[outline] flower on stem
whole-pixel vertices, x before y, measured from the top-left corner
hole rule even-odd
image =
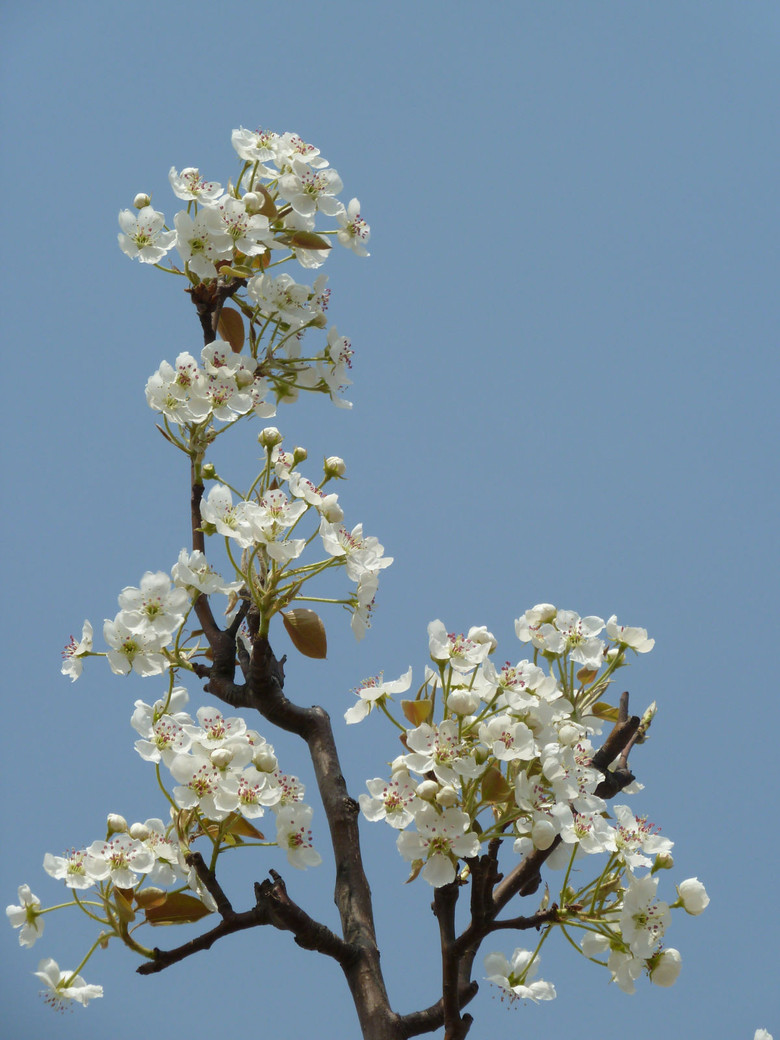
[[[144,263],[157,264],[173,246],[176,239],[176,232],[163,230],[165,222],[163,213],[156,211],[149,205],[136,212],[129,209],[122,210],[119,215],[119,223],[122,230],[118,237],[119,244],[125,254]]]
[[[20,905],[8,905],[5,911],[13,928],[19,928],[19,944],[30,948],[43,933],[45,923],[40,910],[41,904],[39,899],[31,891],[27,884],[18,887],[18,897]]]
[[[512,956],[511,963],[502,953],[493,953],[486,955],[484,963],[487,980],[500,988],[513,1001],[518,999],[529,1000],[537,1003],[541,1000],[550,1000],[556,997],[554,985],[541,979],[532,980],[538,970],[540,958],[534,956],[532,951],[516,948]]]
[[[177,197],[186,201],[213,202],[223,194],[222,186],[215,182],[208,182],[202,179],[198,169],[189,167],[182,169],[181,174],[172,166],[169,172],[169,182],[174,193]]]
[[[353,250],[358,256],[365,257],[370,255],[365,246],[370,237],[370,227],[360,214],[360,204],[358,198],[352,198],[348,206],[346,212],[336,215],[341,228],[337,234],[338,241],[343,245]]]
[[[103,996],[102,986],[87,984],[81,976],[65,971],[61,971],[57,963],[53,959],[49,958],[39,961],[38,971],[34,973],[48,988],[42,991],[46,1003],[56,1010],[62,1010],[73,1001],[86,1006],[89,1000]]]
[[[93,628],[89,621],[85,620],[83,627],[81,639],[77,644],[73,636],[62,652],[63,662],[61,669],[62,674],[69,675],[74,682],[81,674],[83,663],[81,658],[88,655],[92,650],[93,642]]]
[[[73,849],[66,857],[55,856],[49,853],[45,854],[43,864],[44,869],[48,874],[56,879],[63,880],[66,886],[72,889],[84,890],[91,887],[95,882],[105,880],[109,873],[109,867],[105,859],[93,856],[87,849],[77,850]]]
[[[406,772],[398,772],[388,781],[378,778],[366,781],[369,794],[359,794],[359,803],[364,816],[371,822],[385,820],[389,825],[398,830],[405,829],[414,819],[414,814],[422,809],[423,804],[417,796],[417,785]]]
[[[645,628],[622,626],[618,625],[616,615],[612,615],[606,623],[606,631],[609,638],[613,641],[628,647],[639,653],[646,653],[653,649],[655,640],[647,637],[647,632]]]
[[[412,670],[411,665],[407,672],[395,681],[383,682],[382,674],[365,680],[359,687],[354,690],[359,699],[344,715],[346,722],[352,724],[362,721],[377,704],[388,696],[408,690],[411,684]]]
[[[115,886],[124,889],[135,887],[139,880],[139,874],[146,874],[153,869],[155,858],[154,853],[144,844],[126,833],[119,833],[106,842],[96,840],[86,851],[97,860],[106,862],[108,869],[108,877]]]
[[[451,883],[455,879],[457,862],[461,858],[471,858],[478,854],[480,846],[478,834],[469,831],[471,821],[468,814],[454,808],[449,808],[440,813],[430,805],[426,804],[413,816],[417,831],[402,831],[397,840],[397,848],[405,860],[424,862],[423,877],[435,888]]]
[[[289,863],[299,869],[318,866],[322,862],[321,855],[313,848],[311,831],[309,827],[313,813],[311,807],[300,802],[286,805],[276,813],[277,834],[276,839],[278,847],[285,850]]]

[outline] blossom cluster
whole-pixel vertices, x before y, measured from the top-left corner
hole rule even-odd
[[[298,870],[319,865],[322,858],[313,846],[311,830],[312,808],[302,800],[306,789],[296,777],[282,773],[273,747],[239,717],[225,717],[216,707],[199,707],[194,720],[184,709],[189,698],[185,688],[175,687],[152,706],[138,699],[130,722],[139,735],[135,748],[142,758],[156,766],[161,785],[160,765],[167,767],[174,783],[168,797],[172,807],[168,824],[156,817],[129,825],[119,814],[109,814],[107,836],[61,855],[45,854],[43,869],[72,892],[73,903],[105,926],[95,946],[117,935],[140,952],[150,954],[130,937],[125,924],[143,911],[145,921],[157,924],[194,920],[218,908],[188,855],[198,838],[209,837],[213,858],[238,845],[278,846]],[[74,1001],[86,1005],[90,999],[102,996],[102,987],[85,983],[79,973],[62,971],[53,959],[43,959],[36,974],[46,985],[45,998],[56,1009]],[[18,888],[19,905],[9,905],[5,911],[13,928],[19,929],[19,944],[30,948],[44,933],[44,914],[59,907],[44,909],[27,884]],[[269,807],[275,818],[275,839],[267,840],[254,824]]]
[[[305,600],[301,588],[330,568],[342,566],[356,590],[345,598],[331,600],[344,606],[351,613],[351,626],[356,638],[361,640],[370,624],[381,571],[393,562],[375,536],[366,536],[360,523],[348,530],[342,523],[344,515],[336,493],[324,490],[325,482],[346,472],[343,460],[333,455],[324,461],[324,478],[317,486],[296,468],[307,453],[302,448],[290,453],[283,450],[278,429],[268,426],[259,436],[266,449],[266,466],[251,495],[234,503],[231,488],[216,480],[200,504],[204,532],[220,535],[243,551],[242,564],[235,564],[236,580],[226,581],[210,566],[203,551],[182,549],[171,572],[145,572],[138,587],[125,587],[118,597],[120,611],[103,625],[103,637],[109,649],[105,655],[114,674],[152,676],[178,666],[189,669],[203,650],[184,636],[184,626],[197,596],[220,594],[235,598],[242,589],[255,598],[267,617],[292,602]],[[62,672],[75,680],[81,674],[85,657],[96,656],[92,623],[86,620],[79,642],[72,638],[63,651]],[[295,563],[317,534],[326,557],[305,565]],[[316,531],[309,538],[291,538],[292,531],[308,515],[315,517]]]
[[[435,888],[458,878],[461,861],[469,861],[490,839],[511,840],[515,855],[548,850],[547,866],[570,872],[574,859],[601,853],[608,858],[597,879],[577,894],[564,882],[559,905],[588,905],[588,913],[571,912],[568,926],[588,929],[582,952],[591,957],[604,952],[614,980],[629,993],[642,970],[657,984],[670,984],[679,967],[679,953],[661,948],[670,908],[656,899],[657,877],[636,873],[669,865],[672,843],[623,803],[610,808],[599,790],[605,775],[591,764],[595,753],[591,740],[614,710],[600,700],[615,670],[626,664],[627,653],[647,653],[654,645],[644,629],[619,625],[615,615],[606,620],[541,603],[516,619],[517,638],[533,648],[532,658],[498,667],[490,659],[498,644],[485,627],[473,627],[465,634],[450,633],[439,619],[428,626],[430,665],[414,698],[400,703],[408,726],[403,726],[392,714],[393,696],[411,689],[412,669],[390,683],[379,676],[366,681],[356,691],[359,700],[344,714],[348,724],[358,723],[378,708],[404,729],[405,752],[392,761],[392,777],[370,779],[359,803],[367,820],[384,821],[399,832],[396,841],[401,856]],[[528,983],[538,963],[526,951],[516,949],[512,964],[499,954],[489,956],[486,971],[504,989],[527,999],[549,999],[555,992],[546,982]],[[695,914],[706,907],[706,893],[695,878],[681,884],[677,905]],[[652,705],[641,725],[644,734],[655,710]]]
[[[317,268],[327,260],[332,237],[358,255],[366,257],[370,228],[361,215],[359,201],[353,198],[346,207],[337,197],[344,184],[318,149],[293,134],[234,129],[231,143],[243,163],[235,183],[227,187],[204,179],[197,168],[171,169],[168,176],[173,193],[188,205],[174,216],[172,229],[166,226],[164,214],[152,208],[149,195],[137,195],[134,208],[120,211],[119,245],[129,257],[160,266],[171,250],[176,249],[184,268],[164,268],[185,276],[196,289],[219,280],[250,324],[249,348],[243,353],[243,336],[212,344],[203,351],[201,368],[189,352],[181,352],[173,365],[165,361],[147,383],[147,403],[173,423],[207,426],[214,417],[224,423],[252,413],[266,419],[274,415],[277,402],[294,400],[301,389],[328,393],[337,405],[349,405],[340,396],[350,381],[352,343],[331,325],[324,345],[312,354],[302,346],[307,328],[327,329],[330,291],[322,274],[311,286],[298,283],[287,273],[272,273],[272,268],[294,259],[307,269]],[[315,232],[318,214],[331,219],[336,226]]]

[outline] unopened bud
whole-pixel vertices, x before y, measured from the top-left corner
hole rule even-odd
[[[408,772],[408,767],[405,759],[405,755],[399,755],[394,759],[390,765],[391,773],[393,775],[399,772]]]
[[[447,708],[454,713],[461,716],[469,715],[474,713],[479,703],[480,698],[476,692],[467,690],[453,690],[447,699]]]
[[[545,819],[539,819],[533,824],[531,836],[534,846],[541,851],[548,849],[556,837],[556,830],[554,825],[551,820]]]
[[[455,806],[458,802],[458,794],[454,788],[447,785],[441,787],[435,797],[436,802],[443,808],[447,808]]]
[[[271,449],[282,442],[283,438],[277,427],[267,427],[262,430],[258,436],[258,441],[263,447]]]
[[[298,464],[300,462],[305,460],[308,456],[308,451],[304,448],[299,446],[295,446],[293,450],[293,454],[294,464]]]
[[[325,476],[329,478],[342,478],[346,469],[346,465],[343,459],[337,456],[326,457],[323,465]]]
[[[207,480],[211,480],[215,479],[216,475],[216,469],[212,463],[205,463],[201,468],[201,475],[203,479]]]
[[[222,747],[224,748],[218,748],[211,752],[210,759],[215,768],[220,769],[224,769],[228,767],[233,758],[233,752],[228,748]]]
[[[263,197],[254,192],[246,192],[242,199],[248,214],[253,215],[259,213],[264,203]]]
[[[433,780],[425,780],[418,785],[416,791],[417,796],[425,800],[431,800],[435,798],[439,790],[439,784]]]
[[[674,865],[673,857],[668,853],[659,853],[656,857],[651,870],[651,874],[661,870],[672,869]]]
[[[144,824],[137,822],[130,826],[128,832],[130,836],[137,840],[142,841],[146,840],[150,835],[150,829]]]
[[[259,748],[254,752],[253,759],[253,765],[261,772],[272,773],[278,768],[278,761],[272,750],[268,746]]]
[[[140,210],[150,205],[151,205],[151,197],[145,193],[139,193],[134,197],[133,204],[134,208]]]
[[[128,827],[126,819],[122,815],[112,813],[107,816],[107,825],[108,835],[116,833],[123,833],[127,831]]]
[[[328,320],[326,316],[323,312],[316,313],[311,322],[311,326],[319,328],[327,328]]]

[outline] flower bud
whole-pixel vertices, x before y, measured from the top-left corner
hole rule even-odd
[[[535,848],[543,851],[550,847],[556,836],[556,829],[552,821],[548,819],[538,819],[533,825],[531,835]]]
[[[435,798],[439,790],[439,784],[433,780],[425,780],[418,785],[416,791],[417,796],[425,800],[431,800]]]
[[[326,457],[323,465],[325,476],[329,478],[339,478],[343,477],[346,469],[346,465],[343,459],[337,456]]]
[[[127,831],[128,827],[126,819],[121,815],[112,813],[107,816],[107,824],[108,836],[115,833],[123,833]]]
[[[218,748],[211,752],[210,756],[210,760],[216,769],[224,769],[228,767],[233,758],[233,752],[227,747]]]
[[[651,870],[651,874],[652,874],[659,870],[673,869],[674,863],[673,857],[668,853],[659,853],[656,857]]]
[[[476,692],[468,690],[453,690],[447,699],[447,708],[454,713],[461,716],[473,714],[478,706],[480,698]]]
[[[283,438],[279,430],[275,427],[267,427],[262,430],[258,436],[258,442],[264,447],[269,449],[281,443]]]
[[[242,199],[248,214],[253,215],[259,213],[264,203],[262,196],[254,192],[246,192]]]
[[[326,316],[323,312],[317,312],[311,322],[311,326],[319,328],[327,328],[328,320]]]
[[[144,841],[149,838],[151,832],[149,828],[144,824],[137,822],[129,827],[128,833],[135,839],[140,841]]]
[[[404,755],[399,755],[390,763],[391,774],[394,775],[398,772],[402,772],[406,773],[408,770]]]
[[[254,753],[252,761],[255,767],[261,772],[272,773],[278,766],[278,760],[269,745],[259,747]]]
[[[294,465],[296,465],[300,462],[305,460],[308,456],[308,451],[304,448],[299,446],[295,446],[293,450]]]
[[[459,797],[457,792],[453,787],[446,785],[441,787],[436,795],[435,800],[442,808],[449,808],[458,804]]]
[[[653,956],[648,962],[650,982],[663,987],[669,987],[673,985],[679,975],[681,967],[681,956],[678,950],[672,948],[668,948]]]
[[[216,478],[216,469],[212,463],[205,463],[201,469],[201,477],[205,480],[212,480]]]
[[[558,727],[558,741],[561,746],[571,746],[576,744],[582,737],[583,732],[582,727],[570,722],[565,722]]]
[[[139,193],[134,197],[133,204],[134,208],[141,210],[151,205],[151,197],[145,193]]]
[[[680,883],[677,887],[680,904],[687,913],[694,916],[702,913],[709,903],[710,899],[706,892],[704,885],[696,878],[689,878]]]

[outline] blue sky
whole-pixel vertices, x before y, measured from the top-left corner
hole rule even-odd
[[[198,347],[198,327],[178,281],[129,261],[116,247],[117,214],[142,189],[172,216],[167,169],[192,165],[223,183],[236,169],[229,131],[239,125],[295,131],[321,148],[372,225],[371,259],[361,262],[342,251],[329,265],[332,319],[356,347],[351,413],[314,400],[280,414],[276,424],[313,457],[341,454],[350,468],[341,499],[396,559],[384,576],[374,628],[358,647],[340,616],[327,617],[330,650],[327,662],[292,661],[287,693],[331,710],[353,794],[397,752],[392,738],[373,717],[358,734],[338,724],[361,678],[425,667],[428,621],[441,617],[450,631],[484,623],[498,636],[501,659],[522,657],[512,621],[539,600],[647,627],[657,646],[625,679],[637,710],[657,699],[660,715],[633,765],[646,788],[633,803],[675,841],[675,880],[698,875],[713,899],[702,918],[675,919],[668,940],[684,954],[682,977],[668,992],[645,984],[629,998],[561,943],[547,943],[541,972],[558,986],[556,1002],[507,1011],[485,984],[477,998],[472,1036],[563,1035],[573,1029],[644,1040],[659,1034],[751,1038],[757,1025],[780,1033],[776,985],[777,701],[771,665],[777,585],[777,127],[780,12],[760,3],[331,3],[130,5],[36,2],[3,11],[5,266],[5,454],[6,722],[3,728],[5,852],[0,869],[6,904],[26,881],[48,906],[62,895],[41,869],[42,854],[93,841],[110,810],[140,820],[160,812],[151,773],[133,751],[133,700],[158,696],[153,680],[119,680],[97,661],[73,687],[59,673],[59,650],[86,618],[114,617],[117,593],[148,570],[170,569],[188,535],[187,474],[158,436],[142,388],[161,360]],[[1,931],[9,1038],[167,1035],[260,1028],[278,1040],[359,1036],[340,975],[278,934],[246,933],[156,978],[140,979],[131,956],[118,947],[93,959],[84,974],[105,987],[105,999],[55,1020],[35,996],[38,957],[75,965],[91,934],[72,916],[52,914],[35,950],[21,950],[10,928]],[[363,828],[391,997],[403,1012],[436,998],[436,940],[427,886],[402,886],[407,871],[385,830]],[[285,872],[297,898],[334,923],[328,865],[313,873]],[[249,905],[252,882],[277,861],[235,866],[233,901]],[[237,481],[251,479],[256,443],[247,426],[232,462]],[[295,744],[268,731],[288,770],[310,776]]]

